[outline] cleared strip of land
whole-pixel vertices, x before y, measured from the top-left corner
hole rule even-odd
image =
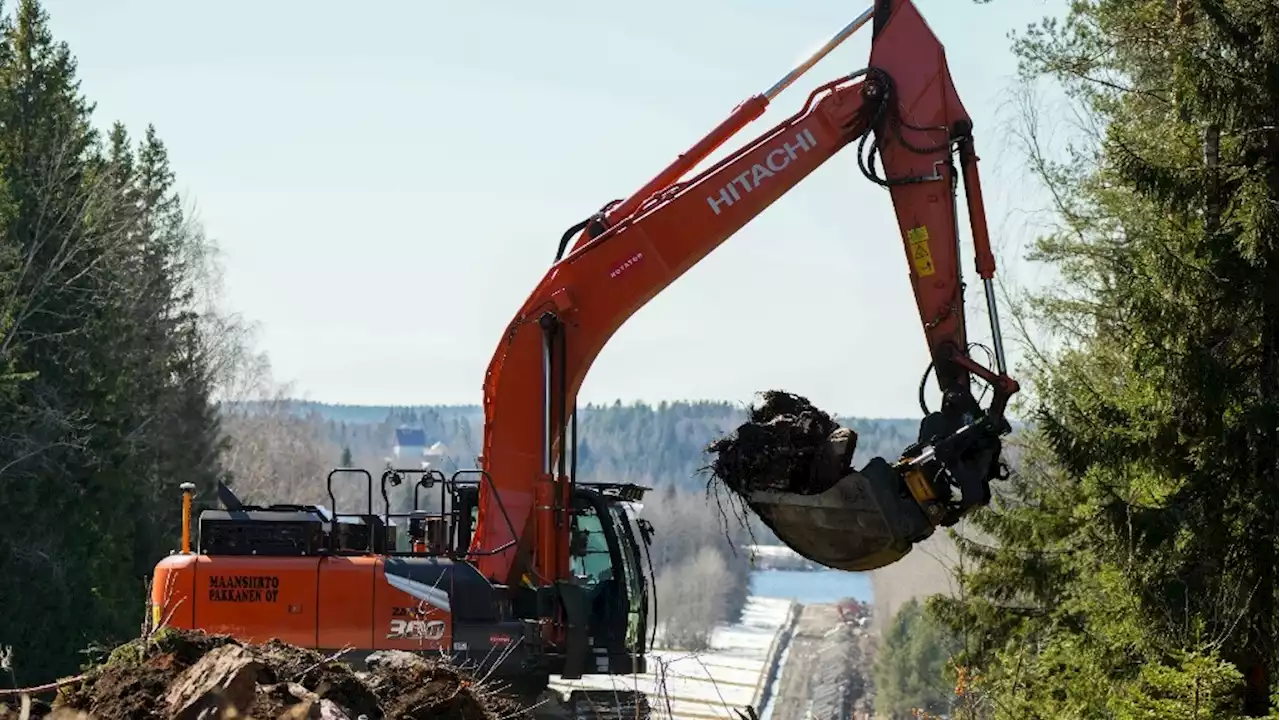
[[[843,622],[835,604],[810,604],[803,607],[791,638],[785,660],[780,669],[775,697],[761,715],[762,720],[830,720],[834,719],[869,720],[872,708],[869,678],[869,638],[861,627]]]

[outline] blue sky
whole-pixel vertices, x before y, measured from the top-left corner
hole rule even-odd
[[[198,3],[163,0],[46,0],[56,36],[70,43],[100,125],[121,119],[137,134],[153,122],[169,148],[179,184],[222,253],[228,304],[259,324],[259,347],[268,352],[276,375],[310,398],[352,404],[478,403],[485,367],[505,325],[549,265],[561,232],[609,200],[628,195],[754,93],[762,91],[864,7],[830,0],[601,3],[441,2],[386,0],[373,13],[328,0]],[[701,398],[749,402],[754,391],[777,387],[805,394],[826,409],[865,416],[915,416],[917,381],[928,362],[888,195],[860,175],[852,147],[828,163],[647,306],[616,335],[589,374],[580,400],[596,402]],[[1022,271],[1009,254],[1029,238],[1018,216],[1036,203],[1006,135],[1004,111],[1015,68],[1006,33],[1062,10],[1063,0],[916,0],[944,47],[959,91],[973,117],[991,224],[1008,274]],[[812,88],[867,63],[869,27],[815,67],[730,145],[737,147],[795,111]],[[989,338],[975,277],[967,296],[974,339]]]

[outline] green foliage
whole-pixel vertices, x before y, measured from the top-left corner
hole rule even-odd
[[[1117,717],[1127,720],[1144,720],[1160,718],[1222,717],[1217,713],[1229,711],[1234,704],[1232,696],[1242,680],[1240,673],[1230,663],[1196,652],[1175,653],[1171,665],[1156,664],[1146,665],[1139,670],[1137,681],[1117,706]]]
[[[1276,214],[1277,3],[1263,0],[1094,1],[1072,3],[1065,21],[1049,20],[1015,42],[1026,78],[1057,80],[1083,117],[1081,139],[1058,157],[1042,146],[1034,123],[1027,123],[1030,158],[1053,199],[1061,227],[1035,243],[1036,258],[1057,267],[1063,281],[1023,308],[1051,333],[1056,347],[1034,355],[1028,383],[1038,411],[1019,475],[991,508],[971,522],[984,537],[963,539],[965,601],[934,600],[939,615],[968,639],[965,662],[982,676],[965,707],[977,718],[1227,718],[1268,714],[1276,688],[1277,309]]]
[[[194,306],[203,240],[184,220],[164,147],[151,127],[135,146],[124,127],[116,124],[104,138],[91,126],[91,104],[80,95],[71,50],[52,38],[44,12],[35,0],[24,0],[0,24],[0,504],[10,522],[0,524],[0,639],[13,646],[18,679],[44,680],[76,669],[79,650],[92,642],[112,643],[138,633],[144,577],[175,540],[178,518],[173,508],[176,484],[188,479],[208,489],[218,473],[219,442],[216,409],[208,402],[211,377],[201,317]]]
[[[890,720],[913,718],[917,709],[936,715],[948,712],[954,692],[956,674],[950,660],[960,649],[959,639],[946,627],[929,614],[923,604],[913,598],[901,607],[884,631],[873,672],[877,712]]]

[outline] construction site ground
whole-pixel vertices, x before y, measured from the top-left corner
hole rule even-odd
[[[871,638],[865,628],[843,622],[835,604],[810,604],[802,607],[789,641],[780,661],[781,665],[773,698],[762,714],[762,720],[868,720],[873,708],[870,682]]]
[[[365,672],[354,672],[335,658],[276,642],[249,646],[224,637],[169,631],[116,648],[107,662],[74,679],[58,683],[62,718],[197,717],[208,711],[236,710],[239,717],[412,718],[485,718],[588,717],[598,708],[632,717],[621,708],[554,703],[533,708],[500,697],[458,671],[407,653],[388,653]],[[616,704],[621,689],[645,694],[652,718],[758,720],[840,720],[869,718],[869,635],[865,633],[866,617],[848,623],[834,604],[800,605],[788,600],[752,597],[739,624],[717,628],[706,652],[655,650],[650,656],[650,672],[640,677],[589,677],[583,681],[552,684],[567,699],[572,690],[606,690],[605,705]],[[11,702],[16,697],[0,697],[0,720],[29,715]],[[33,706],[31,717],[46,716],[49,706]]]

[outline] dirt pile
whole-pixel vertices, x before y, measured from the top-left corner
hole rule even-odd
[[[321,718],[327,720],[391,720],[532,718],[515,703],[478,688],[474,679],[450,666],[397,650],[370,656],[367,671],[356,672],[346,664],[312,651],[273,641],[259,645],[243,644],[229,637],[166,629],[150,638],[135,641],[117,648],[105,662],[60,688],[53,703],[33,706],[31,717],[90,717],[98,720],[168,718],[195,720],[199,718]],[[8,711],[0,704],[0,720],[18,716],[12,704]]]
[[[826,413],[812,405],[807,398],[782,391],[772,390],[761,393],[762,404],[749,408],[749,419],[732,433],[710,444],[705,451],[716,455],[709,468],[713,477],[742,497],[759,490],[783,491],[804,494],[815,494],[827,490],[848,470],[857,438],[851,430],[841,427]]]

